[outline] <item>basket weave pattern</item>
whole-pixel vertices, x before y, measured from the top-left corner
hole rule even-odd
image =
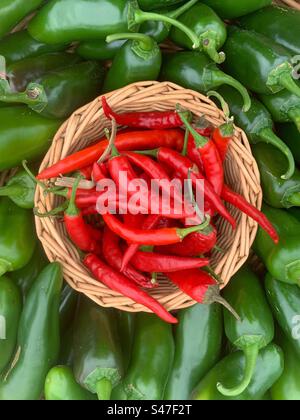
[[[40,240],[50,261],[58,261],[62,263],[66,280],[74,289],[85,294],[101,306],[117,308],[128,311],[142,311],[146,310],[143,306],[135,303],[131,300],[107,288],[92,277],[80,261],[76,248],[68,238],[63,223],[54,218],[36,218],[37,233]],[[199,116],[205,115],[208,120],[216,126],[224,122],[224,115],[211,101],[204,96],[193,91],[184,89],[172,83],[140,82],[106,95],[110,104],[117,112],[154,110],[161,111],[174,109],[177,103]],[[42,163],[40,171],[72,153],[85,147],[102,136],[104,128],[110,127],[110,122],[104,117],[100,97],[89,104],[76,111],[62,126],[57,133],[49,150]],[[220,219],[218,223],[219,239],[217,244],[225,250],[225,254],[215,252],[212,257],[212,265],[218,275],[220,275],[226,284],[248,257],[250,248],[257,232],[257,224],[235,209],[229,209],[237,219],[237,229],[233,232],[227,222]],[[259,172],[255,161],[252,155],[248,141],[244,133],[237,128],[234,139],[231,143],[227,159],[225,163],[226,182],[239,192],[256,207],[261,208],[262,194],[259,181]],[[151,291],[152,295],[156,298],[170,310],[191,306],[194,302],[165,279],[162,279],[158,289]],[[35,198],[35,204],[40,212],[49,211],[59,204],[59,200],[52,195],[45,196],[39,186]]]

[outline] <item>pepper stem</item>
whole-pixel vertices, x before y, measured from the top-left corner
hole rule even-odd
[[[72,192],[66,212],[69,216],[74,216],[78,215],[79,211],[76,205],[76,198],[77,192],[80,182],[81,181],[83,177],[82,176],[78,176],[74,183],[72,190]]]
[[[300,88],[297,84],[295,80],[293,78],[291,74],[291,72],[282,72],[279,77],[278,82],[279,86],[280,85],[289,91],[293,94],[299,97],[300,97]]]
[[[69,203],[70,202],[66,201],[60,206],[59,206],[52,210],[48,212],[42,213],[39,212],[37,208],[34,208],[33,211],[34,215],[40,218],[53,217],[58,217],[59,214],[64,212],[68,207]]]
[[[113,150],[114,157],[115,156],[119,155],[119,154],[115,146],[115,140],[117,132],[117,126],[116,121],[112,116],[111,119],[112,127],[111,134],[108,145],[106,149],[102,155],[99,159],[97,163],[99,163],[99,164],[105,161],[110,155]]]
[[[151,51],[153,47],[153,41],[150,36],[140,33],[118,33],[120,34],[115,34],[107,36],[106,41],[108,43],[110,43],[116,41],[125,39],[138,41],[140,45],[141,48],[146,51]]]
[[[46,106],[48,102],[46,94],[44,90],[43,86],[35,83],[30,83],[24,92],[14,92],[12,91],[8,81],[0,78],[0,101],[6,103],[22,103],[28,106],[37,112],[42,112]]]
[[[237,321],[241,321],[241,319],[237,312],[234,309],[222,296],[218,294],[219,295],[214,296],[214,302],[217,303],[221,304],[225,308],[232,314]]]
[[[246,88],[238,81],[229,75],[225,73],[220,71],[221,75],[220,74],[220,78],[223,82],[219,85],[223,84],[228,85],[232,87],[238,91],[241,95],[243,99],[244,104],[243,107],[243,111],[246,112],[250,109],[251,105],[251,99],[249,94]]]
[[[110,380],[106,378],[103,378],[97,382],[96,385],[96,392],[99,400],[110,400],[111,398],[112,388],[112,384]]]
[[[16,196],[20,196],[22,193],[22,189],[20,186],[14,185],[7,185],[0,188],[0,196],[12,197]]]
[[[4,275],[6,273],[12,269],[11,265],[8,261],[1,259],[0,260],[0,277]]]
[[[299,132],[300,132],[300,108],[296,108],[289,110],[288,113],[289,118],[294,122]]]
[[[227,119],[231,118],[230,117],[230,111],[228,103],[225,100],[221,94],[215,91],[211,90],[212,91],[207,92],[207,95],[210,99],[210,97],[214,97],[218,99],[221,105],[221,107],[226,118]]]
[[[191,125],[183,112],[181,112],[178,109],[178,115],[179,115],[184,125],[185,125],[189,132],[193,137],[197,148],[201,148],[205,146],[208,142],[208,139],[198,133]],[[175,106],[179,109],[179,105]]]
[[[288,161],[288,168],[287,172],[283,175],[280,177],[283,179],[288,179],[292,177],[295,171],[295,161],[292,153],[288,146],[278,137],[275,134],[270,128],[264,128],[266,129],[262,129],[259,133],[259,136],[263,142],[265,142],[271,144],[282,152],[286,157]]]
[[[204,221],[202,224],[188,228],[181,229],[177,229],[177,231],[179,235],[182,240],[187,236],[192,233],[201,231],[208,227],[210,223],[210,216],[206,216]]]
[[[176,9],[165,14],[171,18],[176,19],[179,17],[195,5],[199,0],[191,0]]]
[[[220,383],[217,384],[217,388],[220,393],[226,396],[233,397],[237,396],[243,393],[250,383],[256,366],[257,359],[259,352],[259,347],[258,343],[256,343],[246,347],[243,349],[246,360],[244,375],[242,382],[238,386],[231,388],[227,388]]]
[[[226,58],[226,56],[224,52],[218,52],[217,47],[217,43],[216,39],[217,35],[214,31],[210,30],[208,30],[208,31],[202,34],[200,38],[201,38],[201,43],[202,49],[215,63],[220,64],[224,62]]]
[[[185,25],[169,16],[150,12],[144,12],[141,10],[135,10],[134,13],[134,19],[136,23],[140,24],[146,21],[152,20],[153,21],[157,21],[164,22],[171,25],[176,27],[180,30],[186,34],[193,44],[193,49],[198,49],[200,46],[200,41],[196,34]]]
[[[295,206],[300,206],[300,192],[296,192],[292,194],[287,198],[287,201],[290,205]]]
[[[187,156],[188,143],[189,137],[189,130],[186,128],[185,130],[184,143],[182,151],[182,156]]]

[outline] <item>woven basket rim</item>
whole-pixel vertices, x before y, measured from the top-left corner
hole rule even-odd
[[[142,306],[108,289],[103,285],[92,278],[82,264],[78,262],[78,253],[76,249],[67,238],[62,226],[57,224],[54,220],[36,218],[37,233],[50,261],[58,261],[62,263],[66,280],[75,290],[83,293],[100,305],[135,312],[148,310]],[[205,96],[191,90],[183,88],[172,83],[151,81],[135,83],[106,95],[107,99],[115,106],[130,109],[137,107],[149,110],[150,103],[157,109],[173,106],[177,102],[179,96],[181,105],[199,114],[205,113],[208,120],[215,125],[223,123],[225,119],[223,112],[217,108],[213,102]],[[74,151],[75,143],[78,149],[89,143],[85,138],[93,124],[108,123],[103,117],[100,97],[76,111],[60,128],[54,138],[53,142],[40,167],[40,171],[52,163]],[[236,171],[235,164],[239,168],[239,172],[236,183],[242,179],[240,187],[245,191],[245,197],[257,207],[261,208],[262,196],[258,167],[251,153],[250,145],[244,132],[236,127],[235,137],[230,146],[230,153],[234,158],[232,172]],[[215,268],[217,274],[222,274],[227,284],[231,277],[244,263],[248,257],[250,248],[257,232],[257,224],[246,216],[236,212],[239,216],[237,230],[233,237],[229,251],[220,260]],[[194,301],[173,286],[163,283],[161,288],[150,293],[170,310],[179,309],[193,305]],[[53,206],[53,198],[44,196],[38,187],[35,198],[35,204],[39,211],[48,211]],[[224,221],[219,224],[225,233],[230,231],[229,226]],[[99,138],[99,134],[92,134],[92,139]],[[226,247],[226,233],[223,240]]]

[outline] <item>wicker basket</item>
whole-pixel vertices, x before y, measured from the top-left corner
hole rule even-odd
[[[92,277],[80,261],[76,248],[67,237],[64,225],[56,219],[44,218],[36,218],[37,233],[40,240],[50,261],[58,261],[62,263],[66,281],[76,290],[83,293],[102,306],[113,307],[128,311],[146,311],[144,307],[117,293],[107,288]],[[118,112],[133,111],[166,110],[173,109],[177,103],[199,116],[204,114],[209,121],[216,125],[224,122],[223,113],[206,97],[193,91],[184,89],[171,83],[141,82],[108,94],[109,102]],[[105,127],[110,127],[110,123],[103,115],[100,97],[76,112],[63,125],[55,136],[52,146],[48,152],[41,166],[40,171],[53,164],[73,152],[83,148],[101,136]],[[248,257],[250,248],[256,234],[257,228],[256,223],[235,209],[230,209],[238,221],[237,229],[233,232],[225,220],[219,220],[218,224],[219,238],[218,245],[226,250],[226,254],[214,253],[212,260],[212,265],[218,275],[227,283],[235,272],[241,267]],[[229,154],[225,164],[226,181],[256,207],[260,208],[262,200],[262,194],[259,182],[259,172],[247,139],[242,130],[236,129],[235,138],[231,144]],[[159,288],[150,292],[168,309],[172,310],[190,306],[195,302],[163,278]],[[40,212],[49,211],[59,203],[58,199],[51,195],[45,197],[42,191],[39,187],[36,192],[35,203]]]
[[[282,0],[278,1],[274,1],[274,3],[288,6],[297,10],[300,10],[300,1],[298,0]]]

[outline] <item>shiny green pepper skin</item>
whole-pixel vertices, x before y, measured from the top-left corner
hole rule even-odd
[[[200,382],[192,394],[192,400],[199,400],[257,400],[261,399],[272,386],[280,377],[284,368],[284,356],[282,350],[277,346],[273,344],[269,344],[268,346],[261,350],[258,357],[256,367],[250,384],[246,390],[238,396],[232,397],[222,395],[217,389],[217,383],[220,382],[228,384],[233,387],[241,382],[245,368],[245,360],[243,352],[239,351],[232,353],[219,362]]]
[[[12,363],[8,370],[3,374],[0,380],[0,400],[37,400],[41,398],[47,373],[57,362],[60,342],[59,335],[59,310],[60,294],[63,281],[61,265],[57,263],[52,263],[43,270],[31,289],[28,296],[20,319],[16,352]]]
[[[46,54],[62,51],[67,47],[61,44],[57,45],[52,45],[41,43],[37,41],[31,37],[26,29],[24,30],[12,33],[3,38],[0,42],[0,55],[4,56],[6,60],[6,64],[9,65],[17,62],[26,58],[34,57]]]
[[[16,174],[16,175],[9,179],[5,186],[0,187],[0,196],[7,196],[18,206],[25,209],[32,209],[34,206],[34,197],[36,186],[36,184],[32,178],[23,170]]]
[[[276,126],[276,130],[278,134],[288,146],[291,150],[297,163],[299,164],[300,162],[300,133],[297,129],[295,125],[291,123],[286,123],[288,124],[277,124]]]
[[[32,213],[28,210],[23,209],[17,206],[7,197],[2,197],[0,200],[0,275],[16,270],[20,269],[26,265],[32,257],[36,244],[36,240],[32,217]]]
[[[238,17],[243,16],[255,11],[271,4],[273,0],[245,0],[241,1],[233,0],[203,0],[203,2],[213,8],[218,14],[218,15],[224,19],[233,19]]]
[[[39,115],[25,106],[10,107],[0,108],[0,170],[10,169],[19,165],[24,160],[32,161],[43,156],[50,146],[52,138],[61,124],[63,120],[49,120]]]
[[[182,0],[138,0],[139,5],[143,10],[150,11],[155,10],[161,8],[172,6],[182,2]]]
[[[119,40],[109,43],[104,40],[87,40],[89,41],[84,41],[80,43],[75,52],[81,57],[88,60],[112,60],[115,56],[119,50],[124,44],[127,40]]]
[[[0,277],[0,374],[10,361],[15,350],[16,345],[19,322],[22,309],[22,300],[20,291],[13,281],[7,277]]]

